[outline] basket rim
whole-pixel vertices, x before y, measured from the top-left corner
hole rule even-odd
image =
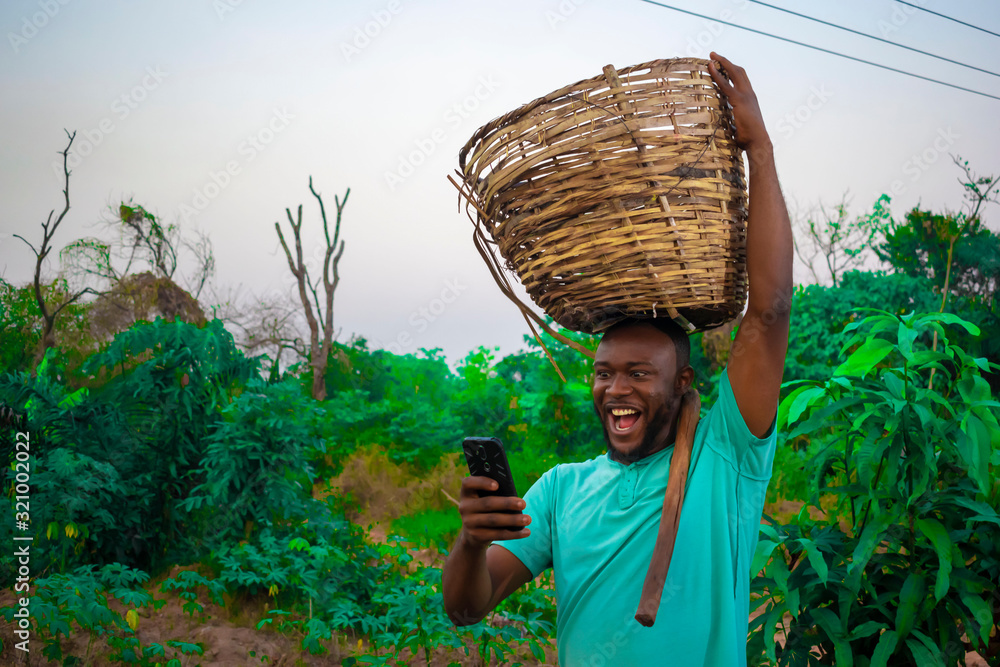
[[[570,94],[574,89],[591,84],[608,84],[604,72],[562,87],[547,94],[530,101],[488,122],[476,130],[459,152],[459,166],[463,177],[468,178],[466,161],[469,154],[482,140],[495,131],[516,121],[545,104]],[[668,68],[674,66],[697,65],[706,70],[710,62],[714,62],[717,69],[725,75],[726,74],[720,62],[702,58],[686,57],[676,58],[658,59],[616,69],[619,76],[627,76],[633,72],[649,69],[666,65]]]

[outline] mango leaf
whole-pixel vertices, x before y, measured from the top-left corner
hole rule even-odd
[[[800,538],[798,541],[805,550],[809,562],[815,570],[822,584],[825,586],[827,582],[828,572],[828,566],[822,554],[815,543],[811,540],[806,538]]]
[[[978,357],[973,359],[973,363],[980,368],[980,370],[987,373],[991,373],[992,371],[990,363],[987,358],[983,357]]]
[[[967,520],[974,521],[986,521],[994,523],[1000,526],[1000,516],[995,509],[985,502],[972,499],[965,496],[957,495],[948,499],[951,503],[970,510],[976,513],[976,516],[967,517]]]
[[[950,587],[950,575],[952,568],[952,541],[943,525],[933,518],[923,519],[918,517],[915,521],[915,526],[931,543],[938,556],[939,566],[934,591],[935,601],[940,601],[947,593]]]
[[[982,598],[974,594],[968,593],[964,593],[960,596],[962,601],[972,614],[973,617],[980,626],[980,631],[979,636],[985,644],[989,642],[990,633],[993,624],[992,613],[989,604]]]
[[[825,389],[820,386],[804,386],[798,388],[789,395],[779,406],[778,424],[779,429],[788,424],[796,422],[802,414],[812,403],[817,398],[821,396],[825,393]]]
[[[864,529],[852,556],[852,561],[848,567],[849,573],[862,571],[870,559],[875,548],[882,540],[883,534],[893,520],[888,514],[880,514],[869,521]]]
[[[926,588],[924,576],[916,572],[911,572],[904,582],[900,593],[895,622],[896,631],[901,638],[905,638],[910,632],[913,627],[920,606],[926,595]]]
[[[894,348],[893,344],[883,339],[875,338],[869,338],[844,362],[837,368],[834,374],[838,376],[846,375],[863,377],[889,354]]]
[[[899,638],[897,632],[891,630],[883,633],[880,637],[872,656],[870,667],[887,667],[889,658],[894,654]]]
[[[852,641],[865,638],[881,630],[888,629],[887,623],[872,621],[866,621],[855,628],[847,635],[847,639]]]
[[[897,335],[899,350],[908,361],[912,361],[913,353],[913,342],[918,337],[921,331],[909,325],[905,322],[900,322]]]
[[[773,551],[779,544],[771,540],[767,540],[761,539],[758,543],[756,547],[754,556],[752,560],[751,571],[753,577],[762,570],[770,558]]]
[[[839,667],[853,667],[853,653],[850,648],[850,644],[846,639],[839,617],[831,610],[827,608],[817,608],[810,611],[811,615],[816,624],[824,631],[835,646],[835,664]]]
[[[939,653],[929,650],[924,644],[917,640],[911,639],[907,639],[905,643],[910,650],[916,663],[917,667],[945,667],[943,662],[941,661]]]
[[[988,470],[991,451],[991,436],[980,419],[971,413],[966,413],[961,422],[963,445],[959,447],[960,451],[964,451],[969,475],[977,484],[981,493],[988,496],[991,483]]]
[[[957,325],[961,326],[969,333],[974,336],[979,336],[981,332],[979,327],[952,313],[930,313],[919,316],[915,323],[915,327],[922,327],[927,325],[932,322],[938,322],[949,325]]]
[[[989,401],[991,394],[990,386],[986,380],[979,374],[963,377],[956,385],[963,399],[968,403],[975,403],[979,401]]]
[[[763,627],[766,651],[767,656],[772,662],[777,663],[775,637],[775,628],[782,617],[783,605],[775,605],[769,613]]]

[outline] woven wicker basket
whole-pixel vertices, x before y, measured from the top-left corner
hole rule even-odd
[[[650,62],[618,70],[608,65],[602,75],[562,88],[490,122],[478,130],[460,152],[461,189],[476,227],[474,240],[502,290],[540,324],[545,325],[516,298],[500,267],[515,271],[533,301],[563,327],[589,333],[598,332],[627,317],[671,316],[692,331],[724,324],[743,310],[747,292],[745,253],[747,196],[741,152],[735,142],[731,111],[707,71],[708,60],[685,58]]]

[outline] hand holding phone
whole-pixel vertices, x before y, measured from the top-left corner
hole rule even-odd
[[[468,538],[478,545],[483,546],[494,540],[517,539],[525,537],[531,532],[526,527],[531,518],[521,512],[525,505],[522,499],[517,496],[510,467],[501,442],[496,438],[466,438],[462,445],[471,476],[463,480],[459,508],[462,515],[463,528]]]

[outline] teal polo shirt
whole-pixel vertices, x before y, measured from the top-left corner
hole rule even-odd
[[[525,494],[526,512],[532,519],[529,538],[494,542],[514,554],[536,576],[552,566],[556,585],[558,663],[564,667],[629,665],[745,667],[751,568],[777,438],[773,424],[766,437],[758,439],[749,431],[737,407],[728,376],[723,371],[718,401],[698,423],[676,544],[654,627],[645,628],[634,619],[659,527],[673,446],[628,466],[612,460],[605,454],[582,463],[560,464],[546,472]]]

